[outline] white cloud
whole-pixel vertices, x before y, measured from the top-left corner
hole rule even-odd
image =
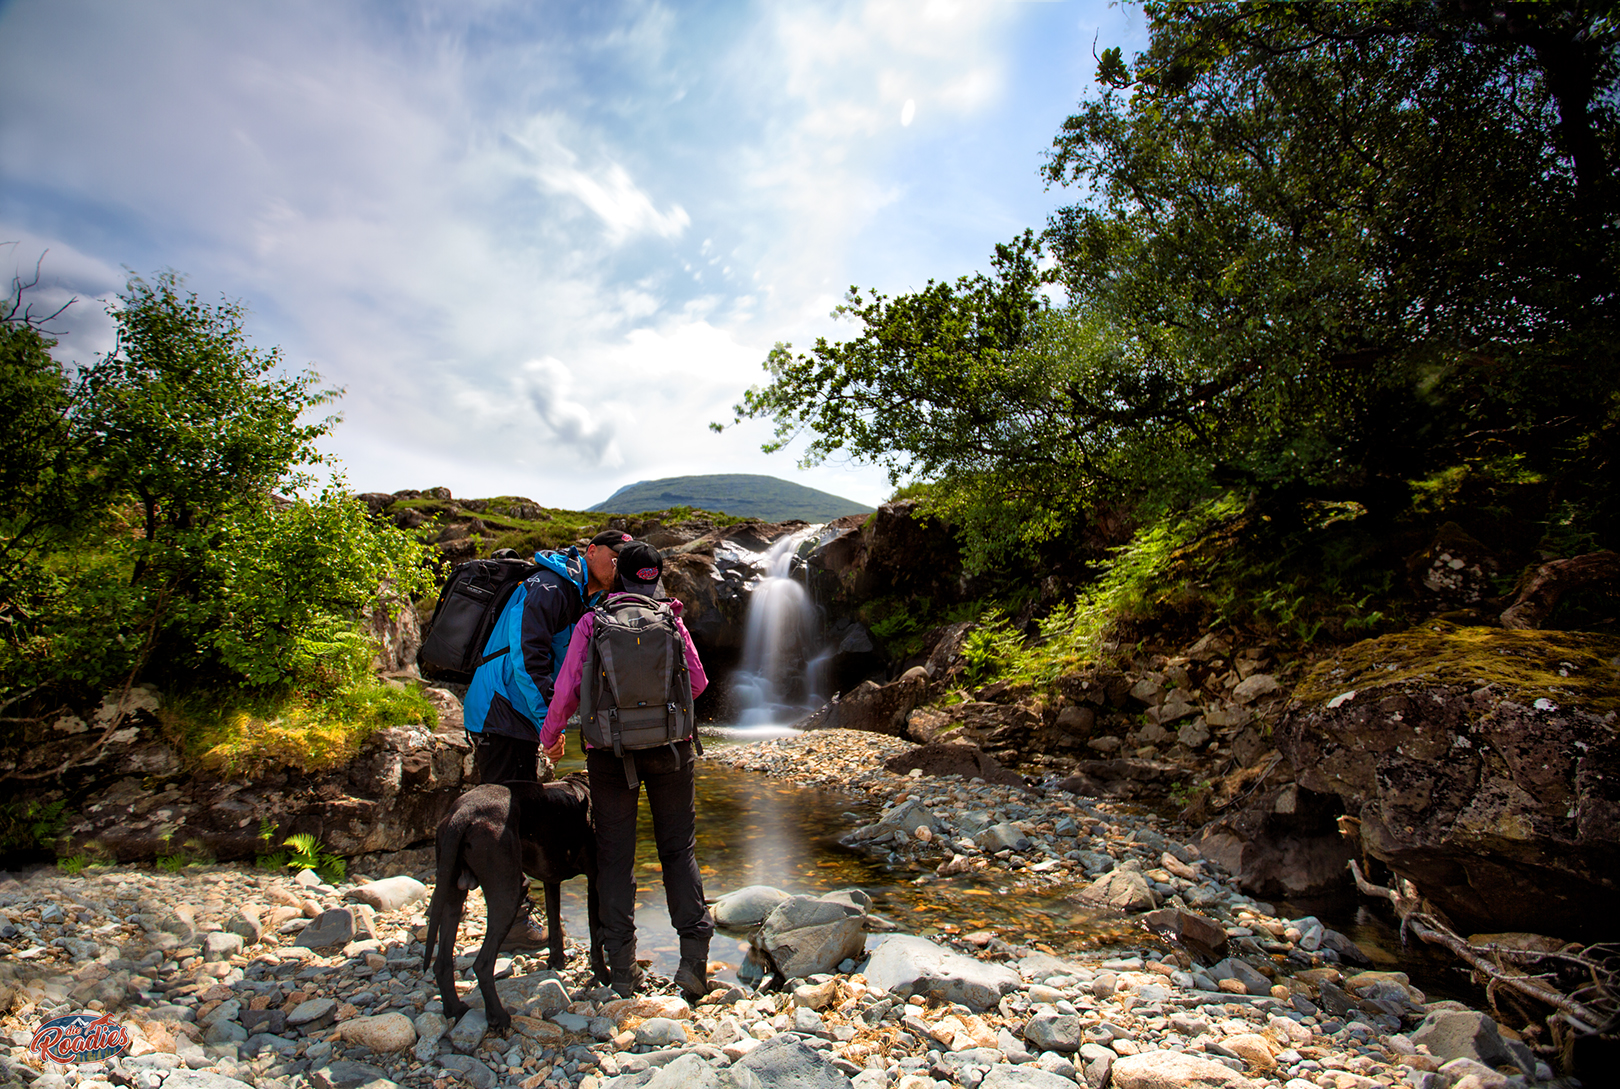
[[[776,473],[870,502],[888,490],[878,471],[830,466],[801,474],[789,456],[759,453],[770,424],[758,420],[712,436],[775,342],[850,333],[827,318],[849,284],[895,268],[919,281],[938,272],[893,225],[921,187],[955,171],[936,151],[995,115],[1017,72],[1008,37],[1024,14],[1011,5],[880,0],[759,6],[723,14],[639,1],[539,8],[503,3],[351,6],[296,0],[274,8],[172,0],[131,7],[78,0],[14,0],[0,9],[0,224],[0,239],[24,239],[18,260],[50,246],[45,272],[82,296],[106,295],[123,281],[117,267],[181,269],[199,295],[243,297],[254,334],[347,387],[344,425],[330,442],[362,489],[449,484],[461,493],[524,493],[551,504],[587,505],[628,480],[714,470]],[[938,211],[956,229],[982,214],[978,201]],[[73,329],[77,345],[94,345],[104,322]],[[976,241],[963,261],[981,262],[988,247]]]

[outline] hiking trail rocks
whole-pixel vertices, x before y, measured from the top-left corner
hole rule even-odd
[[[924,779],[883,770],[888,738],[832,732],[713,753],[732,765],[779,764],[779,775],[802,782],[833,773],[877,803],[927,819],[864,841],[861,850],[994,869],[1009,887],[1042,891],[1085,911],[1077,893],[1113,870],[1140,875],[1162,901],[1155,928],[1227,947],[1218,963],[1131,927],[1111,947],[1063,955],[988,932],[953,936],[888,935],[829,970],[810,973],[769,994],[721,981],[694,1006],[655,973],[648,992],[625,1001],[590,980],[584,945],[571,941],[567,968],[552,973],[539,955],[515,954],[498,986],[515,1017],[506,1036],[490,1034],[479,1009],[448,1026],[432,979],[421,970],[424,901],[407,896],[393,909],[364,903],[365,876],[336,887],[226,864],[170,873],[122,865],[70,876],[48,868],[0,879],[0,1083],[43,1089],[433,1089],[820,1086],[868,1089],[1251,1086],[1273,1089],[1367,1089],[1379,1085],[1440,1089],[1470,1073],[1484,1086],[1550,1079],[1550,1071],[1486,1018],[1451,1003],[1430,1003],[1400,972],[1355,970],[1345,962],[1353,946],[1314,919],[1282,919],[1148,816],[1120,811],[1107,802],[957,778]],[[111,1012],[135,1040],[128,1057],[64,1068],[28,1057],[30,1032],[49,1016],[84,1009]],[[742,918],[807,902],[871,924],[873,917],[853,891],[796,899],[748,889]],[[347,944],[314,948],[293,944],[313,918],[348,911],[357,929]],[[481,893],[472,892],[459,937],[463,967],[482,938]],[[1012,845],[987,854],[971,840],[1002,824],[1018,831]],[[208,935],[242,936],[242,948],[208,960]],[[262,921],[257,943],[229,928],[238,916]],[[429,873],[380,873],[388,887],[414,891],[400,879]],[[471,980],[461,980],[468,1001],[480,1001]],[[844,747],[850,763],[828,763]]]

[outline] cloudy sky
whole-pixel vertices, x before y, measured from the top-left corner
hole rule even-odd
[[[881,471],[844,461],[800,471],[794,453],[761,454],[768,421],[708,432],[751,383],[772,343],[851,334],[828,315],[851,284],[897,293],[987,267],[990,250],[1074,196],[1044,191],[1037,169],[1062,120],[1093,87],[1093,46],[1142,47],[1140,10],[1097,0],[1050,2],[891,0],[685,3],[389,0],[377,3],[0,0],[0,242],[0,274],[27,273],[45,252],[41,301],[77,296],[59,353],[86,361],[110,343],[104,305],[129,274],[178,269],[201,296],[245,301],[253,337],[345,389],[342,423],[326,443],[358,491],[448,485],[458,495],[524,494],[552,506],[584,507],[631,481],[692,473],[762,471],[874,504],[891,490]]]

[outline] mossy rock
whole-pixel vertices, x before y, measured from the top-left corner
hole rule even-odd
[[[1620,711],[1620,637],[1568,631],[1521,631],[1458,625],[1435,621],[1395,634],[1359,642],[1316,664],[1292,694],[1297,704],[1326,703],[1349,692],[1413,684],[1497,688],[1505,697],[1530,706],[1543,698],[1559,706],[1578,707],[1601,716]]]

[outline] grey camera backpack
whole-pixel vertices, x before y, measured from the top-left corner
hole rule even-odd
[[[594,608],[593,628],[583,668],[579,711],[583,738],[591,748],[611,749],[618,757],[637,750],[657,748],[690,738],[696,739],[690,678],[684,652],[684,643],[670,604],[636,594],[620,593]]]

